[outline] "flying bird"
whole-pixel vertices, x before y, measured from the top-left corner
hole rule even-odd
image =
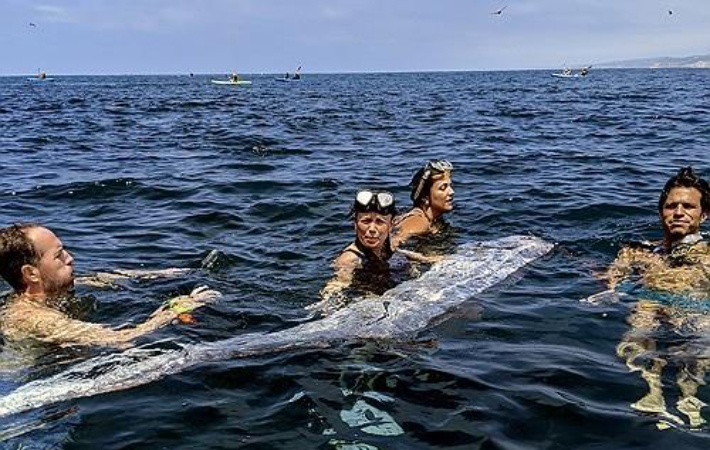
[[[35,27],[38,26],[34,23],[30,22],[29,25],[31,27]]]
[[[673,13],[673,11],[672,10],[668,10],[668,15],[672,15]]]
[[[491,13],[491,14],[496,15],[501,15],[503,12],[507,7],[507,4],[500,9],[496,11]]]

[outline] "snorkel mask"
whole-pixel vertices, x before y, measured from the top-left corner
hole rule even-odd
[[[396,210],[394,196],[390,192],[365,189],[357,192],[352,208],[352,214],[360,213],[375,212],[379,214],[395,216],[396,214]]]
[[[412,188],[411,196],[410,196],[415,206],[420,203],[422,197],[427,195],[433,183],[433,177],[440,174],[449,173],[453,170],[453,165],[447,160],[442,159],[440,160],[431,160],[426,163],[426,165],[415,174],[410,184]]]

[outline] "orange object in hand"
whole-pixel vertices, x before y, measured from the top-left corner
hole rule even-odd
[[[182,314],[178,314],[177,318],[181,324],[195,324],[198,322],[197,321],[192,314],[188,313],[180,313]]]

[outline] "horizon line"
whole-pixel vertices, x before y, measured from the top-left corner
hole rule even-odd
[[[301,74],[315,75],[357,75],[380,74],[411,74],[444,73],[476,73],[499,72],[520,72],[562,70],[558,67],[553,68],[530,68],[496,69],[440,70],[431,70],[373,71],[369,72],[365,71],[355,71],[333,72],[326,71],[306,72],[301,72]],[[230,75],[231,71],[221,72],[187,72],[119,73],[56,73],[46,72],[48,76],[57,77],[104,76],[214,76]],[[700,70],[708,70],[708,68],[696,67],[605,67],[601,66],[597,67],[591,66],[594,70],[666,70],[677,69]],[[281,75],[285,72],[236,72],[242,75],[259,76],[266,76]],[[37,72],[32,73],[14,74],[0,74],[0,77],[8,78],[17,77],[37,77]],[[568,67],[575,69],[578,65],[569,65]],[[579,67],[588,67],[591,65],[579,65]]]

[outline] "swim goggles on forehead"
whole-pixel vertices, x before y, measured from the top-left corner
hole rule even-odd
[[[376,212],[384,214],[395,214],[394,196],[391,193],[384,191],[362,190],[357,192],[353,207],[354,211],[361,212]]]
[[[453,167],[452,163],[447,160],[442,159],[440,160],[432,160],[428,162],[425,167],[425,170],[432,171],[441,172],[445,172],[452,171]]]

